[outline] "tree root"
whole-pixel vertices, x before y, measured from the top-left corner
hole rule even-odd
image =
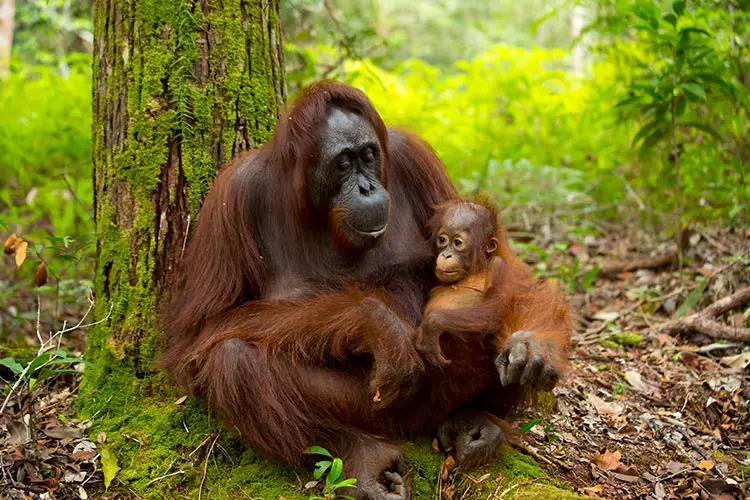
[[[750,286],[739,290],[727,297],[720,299],[701,311],[697,313],[675,320],[668,321],[656,327],[660,333],[673,334],[696,332],[704,334],[712,338],[732,340],[746,342],[750,342],[750,328],[732,326],[719,322],[715,318],[729,311],[750,303]]]

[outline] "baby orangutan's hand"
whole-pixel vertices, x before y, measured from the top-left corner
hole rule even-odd
[[[432,313],[424,318],[422,323],[417,330],[415,345],[417,351],[425,362],[436,367],[444,367],[452,362],[444,357],[440,345],[440,338],[443,332],[438,323],[437,313]]]

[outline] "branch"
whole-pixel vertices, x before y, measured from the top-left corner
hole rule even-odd
[[[713,338],[750,342],[750,328],[730,326],[716,321],[717,316],[750,303],[750,286],[738,291],[731,295],[715,302],[700,312],[675,320],[668,321],[658,326],[657,330],[661,333],[672,334],[695,332],[701,333]]]
[[[676,261],[678,256],[676,252],[671,251],[669,253],[654,257],[647,257],[634,259],[634,260],[605,263],[600,267],[598,276],[604,278],[611,278],[621,273],[634,271],[641,269],[658,269]]]

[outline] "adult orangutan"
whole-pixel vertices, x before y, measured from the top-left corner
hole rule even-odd
[[[504,340],[501,346],[464,342],[445,334],[440,343],[453,360],[447,368],[424,365],[412,342],[433,281],[433,254],[427,225],[434,207],[457,196],[435,152],[416,136],[387,128],[364,93],[336,82],[322,82],[308,89],[280,121],[271,140],[259,150],[237,159],[221,171],[200,213],[198,226],[187,248],[165,314],[167,349],[161,363],[175,380],[203,397],[262,452],[301,466],[305,449],[311,445],[322,445],[343,458],[347,475],[359,479],[355,495],[365,500],[409,499],[403,455],[386,438],[424,434],[426,429],[437,429],[443,443],[455,442],[459,461],[466,467],[491,458],[502,440],[502,433],[487,410],[502,414],[523,396],[553,383],[565,366],[571,323],[568,310],[556,292],[534,280],[528,268],[514,257],[503,240],[498,253],[509,266],[503,278],[504,310],[500,319],[493,310],[463,311],[475,326],[497,324]],[[518,383],[527,364],[536,375],[523,386]]]

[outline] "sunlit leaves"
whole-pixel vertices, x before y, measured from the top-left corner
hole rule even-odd
[[[679,83],[678,87],[684,91],[686,95],[699,100],[706,101],[706,94],[703,88],[699,85],[695,83],[690,82]]]

